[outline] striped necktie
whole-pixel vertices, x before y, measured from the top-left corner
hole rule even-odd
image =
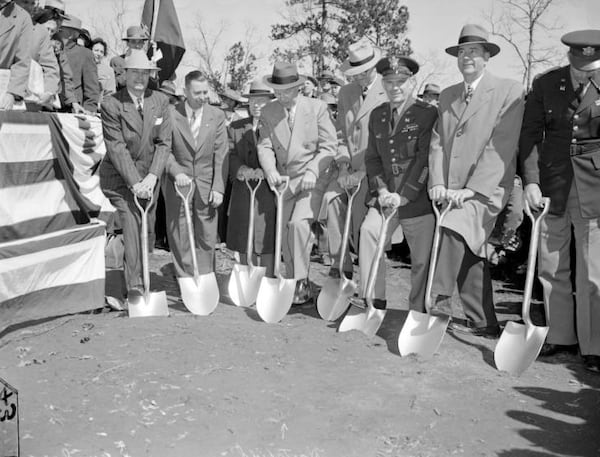
[[[138,97],[136,101],[137,106],[137,110],[141,117],[143,118],[143,109],[142,98],[140,98]]]
[[[193,111],[191,116],[190,123],[190,130],[192,134],[193,139],[194,137],[195,146],[197,146],[200,127],[200,123],[196,122],[198,118],[197,114],[196,116],[196,111]]]

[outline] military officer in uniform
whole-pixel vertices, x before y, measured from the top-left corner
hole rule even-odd
[[[549,333],[540,355],[547,356],[560,352],[576,353],[578,344],[587,369],[600,374],[600,200],[597,195],[600,188],[600,74],[600,30],[585,30],[568,33],[562,37],[562,42],[569,47],[568,56],[570,65],[550,71],[535,79],[527,100],[519,147],[527,203],[533,208],[541,208],[542,196],[551,198],[549,213],[542,222],[538,274],[543,287],[545,304],[549,312]],[[570,251],[572,228],[574,232],[576,259],[575,279],[576,297],[572,295]]]
[[[397,207],[398,211],[389,224],[388,239],[396,228],[401,225],[411,251],[411,290],[409,298],[411,309],[424,311],[425,286],[435,222],[427,192],[429,148],[432,130],[437,117],[437,111],[435,107],[413,98],[412,93],[415,87],[414,75],[419,71],[419,65],[413,59],[406,57],[390,57],[379,60],[376,66],[377,71],[382,77],[382,84],[389,100],[373,110],[370,116],[368,128],[368,143],[365,155],[366,170],[371,198],[368,203],[369,209],[360,230],[359,266],[360,272],[360,292],[364,298],[370,268],[376,247],[382,222],[379,207]],[[385,260],[381,258],[374,293],[374,306],[381,322],[385,314],[386,305],[385,292]]]

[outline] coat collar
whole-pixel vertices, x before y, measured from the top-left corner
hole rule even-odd
[[[382,100],[386,100],[387,98],[380,75],[377,75],[372,87],[368,91],[364,100],[362,100],[362,88],[357,83],[358,89],[358,98],[360,105],[356,117],[357,120],[364,116],[369,114],[374,108],[381,104]]]
[[[12,3],[6,4],[0,11],[0,36],[3,35],[11,30],[15,27],[17,12],[16,10],[17,6],[13,1]]]
[[[487,72],[486,72],[480,81],[468,105],[464,101],[464,83],[461,83],[458,87],[458,100],[461,105],[465,107],[462,116],[458,116],[462,125],[464,123],[475,114],[484,106],[489,102],[495,85],[495,78]],[[453,103],[453,110],[456,106]]]

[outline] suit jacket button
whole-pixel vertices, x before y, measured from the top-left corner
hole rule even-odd
[[[394,147],[393,149],[392,147],[390,150],[390,153],[394,153],[395,151]]]
[[[456,137],[460,137],[461,136],[463,132],[462,129],[460,131],[459,129],[456,133]]]
[[[393,144],[394,142],[393,138],[392,140],[391,138],[389,141],[389,144]]]
[[[572,117],[576,120],[579,119],[579,115],[577,114],[576,114]]]
[[[571,143],[575,144],[577,141],[574,137],[571,141]]]
[[[573,125],[573,130],[576,131],[577,131],[579,127],[576,125],[574,127]]]

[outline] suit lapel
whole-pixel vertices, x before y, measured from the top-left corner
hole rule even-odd
[[[0,17],[0,36],[5,34],[14,28],[16,22],[12,18],[14,11],[15,5],[14,3],[6,6],[0,11],[0,15],[3,17]]]
[[[461,119],[466,107],[466,103],[464,101],[464,94],[463,87],[462,83],[454,87],[452,95],[452,100],[450,104],[451,110],[456,118],[457,121]]]
[[[176,107],[176,123],[177,127],[185,141],[187,142],[192,151],[195,149],[195,142],[192,136],[190,127],[189,122],[185,108],[185,102],[181,102]]]
[[[143,133],[148,132],[152,129],[155,119],[154,113],[156,107],[155,103],[155,99],[152,95],[152,91],[147,91],[144,96],[143,109]]]
[[[474,115],[478,110],[489,102],[494,86],[489,75],[486,73],[479,83],[474,93],[470,102],[467,106],[460,120],[460,124],[466,123],[468,119]]]
[[[123,106],[124,117],[127,123],[131,125],[131,129],[138,134],[141,139],[143,132],[143,124],[142,119],[136,107],[127,90],[123,89],[122,97],[121,99]]]
[[[593,104],[599,99],[599,95],[598,91],[594,85],[590,83],[584,95],[582,100],[577,108],[576,113],[579,113],[586,109]],[[572,88],[572,83],[571,86]]]
[[[279,102],[275,102],[276,110],[273,117],[273,134],[288,151],[291,139],[291,132],[287,120],[286,116],[285,109]]]
[[[368,114],[379,104],[378,101],[381,100],[381,95],[385,93],[382,85],[380,76],[377,76],[376,80],[374,81],[373,86],[369,89],[365,98],[360,106],[359,110],[356,117],[357,121],[364,116]],[[362,97],[362,93],[359,96],[360,99]]]

